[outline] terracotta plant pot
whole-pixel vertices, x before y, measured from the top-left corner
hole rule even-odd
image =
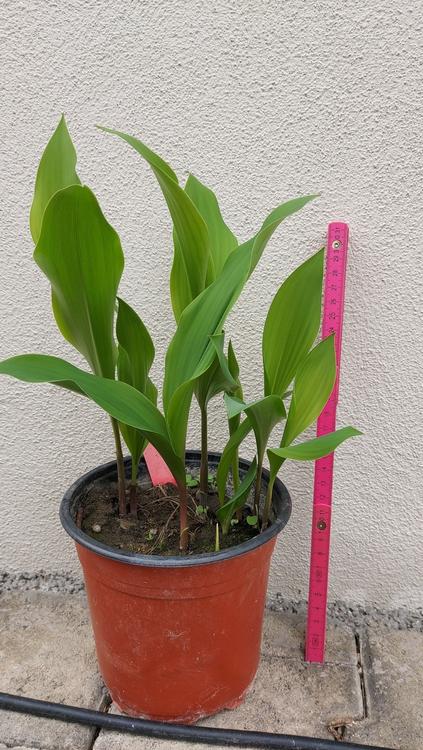
[[[241,703],[255,675],[258,666],[269,566],[276,536],[288,521],[291,510],[290,497],[284,485],[277,479],[274,488],[273,504],[275,519],[265,532],[237,546],[214,553],[172,557],[136,554],[115,549],[93,539],[76,526],[75,519],[80,500],[89,485],[97,479],[115,481],[117,465],[113,462],[89,472],[74,483],[63,498],[60,514],[63,526],[75,541],[84,576],[101,673],[116,705],[127,714],[159,720],[190,723],[225,708],[233,708]],[[187,466],[199,467],[200,452],[187,452]],[[220,454],[209,454],[210,467],[217,466]],[[250,463],[240,460],[240,470],[245,473]],[[140,476],[146,473],[145,463],[140,463]],[[264,485],[269,476],[263,471]]]

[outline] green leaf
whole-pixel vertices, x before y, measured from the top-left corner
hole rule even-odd
[[[118,298],[118,311],[116,323],[116,334],[119,345],[127,354],[129,361],[130,370],[125,372],[122,379],[143,393],[145,393],[147,385],[149,372],[154,359],[155,352],[153,342],[147,329],[137,313],[125,302],[120,298]]]
[[[241,402],[243,399],[243,391],[239,376],[239,367],[233,347],[232,342],[229,340],[228,349],[228,355],[227,355],[229,370],[237,385],[237,386],[232,392],[233,397],[238,398]],[[228,418],[229,431],[231,435],[237,428],[240,422],[240,414]]]
[[[252,429],[251,421],[247,417],[238,427],[230,437],[225,447],[219,462],[216,474],[216,482],[220,504],[224,504],[228,474],[232,466],[240,444]]]
[[[195,392],[200,407],[204,409],[212,398],[224,391],[234,391],[237,387],[237,381],[233,378],[229,368],[228,361],[224,353],[224,332],[210,337],[212,345],[215,349],[215,356],[209,368],[199,378],[195,386]]]
[[[258,461],[261,466],[268,440],[273,429],[282,419],[286,418],[286,412],[284,404],[281,398],[275,395],[268,396],[249,404],[243,403],[240,399],[234,398],[227,394],[225,396],[225,402],[229,420],[232,419],[242,411],[246,414],[254,432],[256,441]]]
[[[246,521],[248,525],[253,526],[253,527],[257,525],[258,520],[258,516],[256,515],[250,515],[246,517]]]
[[[239,375],[240,371],[237,359],[231,341],[229,341],[228,350],[228,365],[232,376],[237,383],[237,387],[232,392],[233,396],[243,401],[243,391]],[[239,461],[238,450],[236,450],[233,460],[232,467],[232,474],[234,490],[237,490],[239,486]],[[240,413],[232,417],[228,417],[228,426],[230,435],[234,434],[238,428],[240,423]]]
[[[227,414],[229,420],[233,419],[234,417],[238,416],[245,410],[246,404],[242,399],[231,395],[226,393],[224,396],[224,400]]]
[[[45,211],[41,232],[34,254],[34,259],[51,283],[53,310],[57,324],[64,337],[84,356],[96,374],[113,378],[115,371],[115,349],[113,328],[116,294],[124,263],[119,237],[106,220],[93,193],[85,186],[73,185],[56,193],[50,201]]]
[[[176,331],[167,351],[163,396],[166,417],[175,450],[180,456],[184,455],[188,416],[193,392],[193,381],[209,368],[214,356],[213,346],[210,340],[211,335],[222,332],[225,320],[255,267],[268,241],[283,219],[299,210],[315,196],[308,196],[290,201],[274,210],[265,221],[257,234],[251,239],[231,252],[219,277],[196,298],[183,312]]]
[[[258,460],[261,465],[270,435],[273,429],[280,421],[286,417],[286,411],[282,400],[279,396],[271,395],[250,404],[246,406],[244,411],[249,419],[254,431],[256,441]]]
[[[275,480],[278,473],[286,459],[282,456],[279,456],[273,449],[268,449],[267,453],[269,461],[269,465],[270,469],[269,474],[269,480],[267,492],[266,503],[272,491]]]
[[[336,375],[336,358],[334,344],[334,336],[332,335],[322,341],[310,351],[299,368],[295,379],[293,393],[281,445],[283,447],[288,445],[302,432],[317,419],[328,400],[334,386]]]
[[[223,533],[225,534],[229,531],[231,520],[236,511],[243,508],[249,495],[251,487],[256,477],[257,465],[256,459],[254,459],[238,489],[231,498],[216,511],[216,516],[221,524]]]
[[[324,250],[320,250],[296,269],[284,282],[275,296],[269,309],[264,328],[262,347],[265,382],[265,395],[274,394],[282,396],[291,382],[298,368],[314,341],[319,330],[321,309]]]
[[[0,362],[0,374],[5,374],[27,382],[46,382],[59,384],[72,382],[106,412],[119,421],[141,430],[145,436],[157,449],[178,481],[185,483],[185,463],[173,451],[164,417],[154,404],[145,396],[131,386],[125,383],[97,376],[81,370],[73,365],[59,358],[45,355],[29,354],[14,357]]]
[[[185,191],[192,201],[203,218],[208,229],[209,240],[210,244],[210,257],[207,278],[207,286],[221,273],[227,258],[232,251],[238,244],[237,239],[225,223],[222,217],[217,199],[213,191],[200,182],[194,175],[190,174],[185,186]]]
[[[30,228],[33,241],[37,243],[40,235],[42,222],[45,209],[51,198],[58,191],[73,184],[81,184],[75,168],[77,159],[75,150],[67,128],[63,114],[58,125],[46,147],[40,161],[37,173],[33,200],[30,213]]]
[[[176,175],[166,162],[162,159],[138,139],[122,132],[104,127],[99,127],[104,131],[118,136],[129,144],[145,159],[152,169],[161,189],[169,210],[174,226],[174,241],[175,251],[170,283],[172,303],[175,317],[178,322],[182,312],[192,300],[196,298],[205,288],[207,270],[209,262],[210,250],[208,231],[205,222],[187,193],[179,185]]]
[[[187,475],[186,478],[186,483],[187,487],[192,488],[197,487],[199,484],[199,479],[196,478],[190,475]]]
[[[156,403],[157,391],[148,376],[154,357],[154,346],[150,336],[144,324],[137,314],[126,302],[118,298],[118,311],[116,323],[116,334],[119,345],[117,367],[118,379],[132,386]],[[132,456],[133,464],[137,465],[147,443],[146,439],[140,431],[121,422],[120,429],[126,444]]]
[[[232,376],[237,383],[239,391],[242,391],[241,384],[239,378],[240,369],[234,350],[231,339],[228,345],[228,356],[227,354],[228,361],[228,365]],[[242,392],[235,394],[240,398],[242,398]]]
[[[267,452],[269,460],[281,458],[302,461],[316,460],[328,455],[334,451],[340,444],[349,438],[361,435],[360,431],[352,427],[348,426],[305,442],[276,449],[269,449]]]

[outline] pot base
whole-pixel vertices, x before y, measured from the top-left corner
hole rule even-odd
[[[135,713],[131,707],[119,704],[117,700],[113,699],[113,702],[120,712],[133,718],[138,718],[146,720],[187,725],[194,724],[203,719],[217,714],[223,711],[236,710],[244,701],[251,689],[254,681],[254,677],[252,681],[239,697],[233,700],[211,712],[199,709],[194,713],[191,711],[182,716],[172,717],[170,719],[168,715],[144,714]]]

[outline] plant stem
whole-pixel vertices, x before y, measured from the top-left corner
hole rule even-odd
[[[220,550],[220,542],[219,525],[220,524],[216,523],[215,532],[215,552],[219,552]]]
[[[262,520],[261,531],[264,531],[267,527],[270,515],[271,506],[272,502],[273,488],[273,482],[269,482],[267,490],[265,504],[264,504]]]
[[[235,495],[239,487],[240,482],[239,481],[239,453],[237,448],[235,455],[234,460],[232,464],[232,471],[233,491]],[[244,509],[240,508],[235,512],[235,517],[240,523],[242,519],[243,510]]]
[[[234,459],[232,465],[232,477],[233,483],[234,493],[238,490],[240,482],[239,481],[239,452],[237,448],[235,454]]]
[[[234,457],[232,464],[232,474],[233,490],[235,494],[239,488],[240,483],[239,476],[239,452],[238,447],[235,452]],[[229,431],[230,437],[234,433],[236,429],[239,424],[239,419],[235,424],[232,420],[228,420],[229,424]],[[242,519],[242,507],[236,511],[235,516],[239,523]]]
[[[185,483],[178,482],[177,484],[179,492],[180,502],[179,512],[180,524],[180,541],[179,546],[180,550],[184,552],[187,550],[189,538],[188,531],[187,497],[187,491]]]
[[[123,517],[127,514],[126,503],[126,490],[125,471],[122,448],[120,437],[119,428],[117,420],[111,417],[111,420],[115,442],[116,458],[117,465],[118,487],[119,511],[119,517]]]
[[[137,498],[136,494],[137,488],[138,464],[132,456],[131,471],[131,477],[129,491],[130,515],[135,518],[137,517]]]
[[[258,457],[258,460],[256,477],[255,496],[254,503],[257,510],[257,514],[259,513],[260,505],[261,487],[262,475],[263,457]]]
[[[205,405],[200,406],[201,418],[201,450],[200,473],[200,484],[199,486],[203,501],[207,500],[208,492],[208,430],[207,409]],[[202,503],[206,506],[206,502]]]

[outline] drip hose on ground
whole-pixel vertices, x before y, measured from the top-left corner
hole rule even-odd
[[[171,724],[106,713],[100,711],[82,708],[5,693],[0,693],[0,709],[8,710],[40,717],[91,726],[112,731],[118,731],[137,736],[143,736],[167,740],[203,743],[209,745],[220,745],[231,747],[260,748],[286,750],[333,750],[338,747],[344,750],[391,750],[393,749],[332,740],[264,732]]]

